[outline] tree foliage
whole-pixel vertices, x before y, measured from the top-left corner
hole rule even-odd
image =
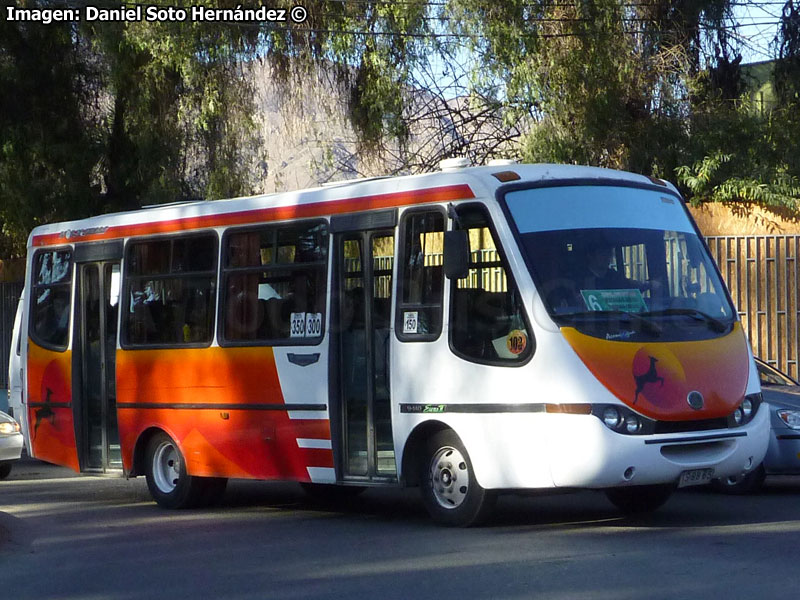
[[[0,216],[5,254],[22,252],[26,235],[37,224],[174,200],[226,197],[253,192],[247,155],[258,142],[252,119],[255,112],[251,64],[266,56],[275,67],[273,75],[287,87],[303,84],[311,64],[330,64],[338,82],[349,91],[349,112],[365,149],[378,145],[385,134],[402,140],[407,138],[403,86],[417,60],[425,56],[421,39],[413,36],[427,29],[425,1],[345,3],[331,0],[310,4],[308,22],[297,24],[198,22],[53,23],[45,27],[36,22],[0,21],[0,82],[5,92],[0,101]],[[55,0],[32,0],[25,4],[32,9],[62,6]],[[242,2],[202,2],[217,8],[236,8]],[[169,1],[170,6],[192,6],[199,2]],[[293,3],[280,1],[276,6],[292,7]]]
[[[773,80],[778,99],[777,106],[763,114],[744,97],[739,97],[740,89],[730,82],[735,76],[729,74],[729,82],[716,86],[716,93],[705,92],[695,103],[689,120],[692,134],[687,144],[688,161],[677,170],[678,182],[683,185],[694,203],[714,201],[732,203],[757,204],[765,207],[786,208],[794,212],[800,211],[800,157],[796,150],[800,132],[800,100],[797,84],[800,79],[800,14],[789,0],[784,7],[776,43],[778,53]],[[700,87],[708,81],[700,80]]]
[[[775,88],[779,99],[782,105],[800,107],[800,6],[796,6],[794,0],[788,0],[783,8],[781,16],[779,30],[775,40],[778,61],[776,61],[774,74]]]
[[[94,213],[135,208],[145,204],[209,195],[230,195],[245,191],[246,178],[241,160],[242,139],[246,139],[252,106],[249,80],[242,76],[242,58],[256,46],[256,32],[211,23],[50,23],[0,21],[0,84],[6,92],[0,101],[0,136],[3,158],[0,168],[0,218],[8,251],[22,251],[26,233],[38,224],[60,219],[78,218]],[[49,2],[29,2],[36,7],[56,6]]]
[[[743,201],[794,207],[800,166],[793,150],[800,131],[800,13],[792,0],[786,2],[774,48],[779,59],[774,76],[781,106],[765,119],[739,98],[745,87],[733,24],[732,0],[504,0],[402,0],[320,0],[309,4],[305,22],[55,23],[48,25],[0,20],[0,192],[0,253],[21,253],[29,229],[40,223],[168,201],[229,196],[254,192],[252,157],[261,144],[255,121],[254,64],[265,59],[290,104],[306,83],[324,72],[346,100],[346,111],[357,137],[356,153],[391,160],[391,171],[429,170],[447,154],[467,154],[477,161],[510,154],[528,161],[565,162],[615,167],[668,178],[675,177],[694,200]],[[59,0],[27,0],[27,8],[63,6]],[[232,9],[241,3],[201,1],[209,6]],[[278,0],[270,7],[291,9],[293,0]],[[199,2],[171,0],[168,5],[189,7]]]
[[[490,75],[483,80],[489,85],[504,81],[503,91],[518,118],[528,118],[534,123],[521,145],[523,158],[532,161],[572,162],[622,168],[668,176],[679,163],[688,133],[686,119],[690,108],[689,90],[703,66],[702,47],[714,42],[722,60],[729,50],[723,24],[729,16],[729,2],[718,0],[632,3],[615,0],[576,2],[513,0],[502,5],[484,0],[454,0],[459,32],[479,31],[474,46],[483,58],[481,68]]]

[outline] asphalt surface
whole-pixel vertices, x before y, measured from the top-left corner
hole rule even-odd
[[[143,598],[221,598],[239,600],[271,598],[534,598],[561,599],[742,598],[788,598],[796,595],[800,514],[800,478],[770,479],[763,494],[733,498],[699,490],[680,492],[650,518],[623,518],[601,493],[585,492],[567,495],[501,498],[494,517],[484,528],[446,529],[431,524],[414,490],[375,489],[342,505],[309,499],[296,484],[232,481],[220,507],[188,511],[163,511],[151,502],[143,479],[78,476],[68,470],[25,459],[0,486],[0,573],[0,598],[18,600],[125,600]]]

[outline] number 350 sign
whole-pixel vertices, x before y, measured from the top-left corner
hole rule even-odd
[[[291,313],[290,320],[290,337],[294,338],[303,337],[319,337],[322,332],[322,313]]]

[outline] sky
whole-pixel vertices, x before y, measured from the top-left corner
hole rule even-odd
[[[785,1],[767,1],[763,2],[749,1],[740,1],[734,8],[734,13],[740,26],[736,31],[740,39],[744,64],[774,59],[774,53],[771,48],[774,39],[778,30],[778,23]]]

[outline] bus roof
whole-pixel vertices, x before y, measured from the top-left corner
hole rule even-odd
[[[221,200],[172,203],[126,212],[108,214],[72,221],[42,225],[32,231],[28,241],[28,247],[36,247],[102,240],[261,222],[319,217],[365,210],[493,197],[496,189],[508,181],[523,182],[541,182],[550,180],[605,179],[628,181],[643,184],[662,183],[674,191],[672,185],[637,174],[601,168],[570,165],[540,164],[506,164],[459,168],[450,168],[434,173],[394,177],[383,177],[352,181],[344,181],[309,189]]]

